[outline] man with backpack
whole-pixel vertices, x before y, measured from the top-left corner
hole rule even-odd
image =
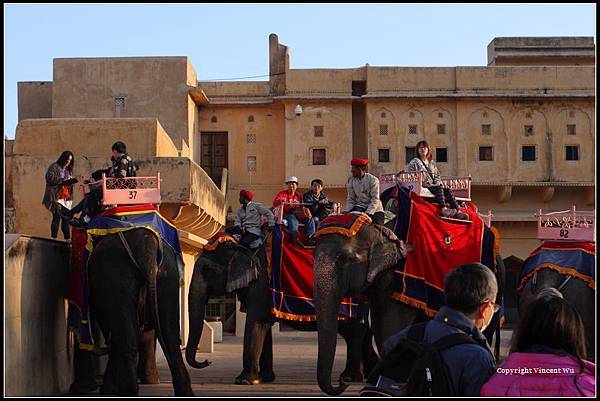
[[[448,274],[445,280],[444,292],[447,306],[442,307],[433,320],[412,325],[386,340],[383,347],[381,360],[371,373],[367,380],[370,385],[363,389],[360,395],[427,396],[479,396],[481,387],[496,372],[495,360],[491,350],[482,332],[489,324],[499,307],[495,302],[498,287],[495,276],[489,268],[479,263],[472,263],[459,266]]]

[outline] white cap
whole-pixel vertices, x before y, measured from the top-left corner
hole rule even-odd
[[[296,182],[294,183],[298,184],[298,180],[297,177],[293,176],[289,176],[288,178],[287,176],[286,183],[292,182]]]

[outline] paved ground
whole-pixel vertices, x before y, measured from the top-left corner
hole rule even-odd
[[[317,332],[281,332],[274,337],[274,367],[277,379],[274,383],[251,386],[241,386],[232,384],[234,379],[241,371],[242,337],[224,336],[224,343],[216,343],[212,354],[198,354],[198,361],[208,359],[213,362],[208,368],[198,370],[187,367],[191,374],[193,390],[197,396],[206,397],[226,396],[275,397],[281,396],[308,397],[324,396],[316,382]],[[170,373],[161,353],[158,359],[159,372],[162,382],[157,385],[140,385],[140,396],[160,397],[173,395]],[[339,338],[334,367],[333,377],[337,378],[344,367],[346,352],[345,342]],[[501,360],[507,355],[511,332],[503,330]],[[348,396],[356,396],[364,384],[357,383],[351,385],[343,395]]]

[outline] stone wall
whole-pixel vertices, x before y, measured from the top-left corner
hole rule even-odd
[[[67,304],[65,300],[68,278],[69,246],[64,242],[21,236],[10,235],[5,238],[6,242],[4,260],[5,288],[5,353],[5,362],[4,379],[6,396],[47,396],[67,392],[72,379],[72,345],[67,338]]]
[[[187,57],[116,57],[114,58],[90,58],[54,59],[53,68],[53,85],[52,118],[146,118],[151,117],[159,120],[179,150],[181,150],[183,140],[189,147],[188,114],[188,81],[195,79],[195,73],[189,64]],[[124,98],[123,108],[118,106],[116,98]],[[196,87],[196,81],[191,86]]]
[[[52,104],[53,82],[18,82],[18,121],[36,118],[52,118]]]

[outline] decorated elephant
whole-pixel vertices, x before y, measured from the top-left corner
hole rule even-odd
[[[397,187],[393,190],[397,195],[397,221],[391,221],[388,225],[396,228],[396,233],[388,228],[365,221],[360,225],[355,222],[367,217],[357,217],[350,234],[337,230],[319,230],[317,246],[315,250],[314,281],[315,306],[317,319],[319,349],[318,353],[317,376],[320,389],[330,395],[340,395],[348,385],[341,381],[335,388],[331,382],[331,374],[336,348],[337,313],[342,297],[362,293],[368,298],[371,312],[371,322],[376,344],[380,351],[386,339],[409,325],[432,317],[443,304],[443,276],[435,288],[417,280],[415,286],[421,285],[429,294],[429,299],[419,300],[416,293],[411,293],[410,280],[415,279],[407,273],[399,281],[397,275],[400,270],[406,272],[406,251],[415,252],[410,246],[427,248],[424,258],[430,256],[430,246],[441,249],[455,245],[470,248],[462,258],[473,258],[496,270],[500,290],[503,285],[503,265],[498,263],[502,259],[492,252],[494,237],[481,220],[471,224],[479,224],[479,233],[483,232],[483,242],[470,245],[469,240],[462,237],[467,230],[462,226],[448,226],[451,233],[438,244],[429,245],[424,243],[405,244],[397,238],[407,239],[408,219],[425,227],[425,219],[433,219],[430,223],[440,226],[435,209],[424,206],[423,211],[431,210],[431,216],[418,216],[416,208],[412,215],[410,200],[421,201],[409,196],[407,192]],[[469,214],[473,219],[477,213],[469,209]],[[442,260],[442,263],[453,264],[451,260]],[[381,196],[385,206],[387,196]],[[482,236],[474,232],[473,238]],[[431,249],[431,254],[435,254],[437,250]],[[491,327],[488,333],[496,329]],[[419,227],[411,226],[413,230]],[[403,286],[399,291],[398,285]]]
[[[139,339],[143,332],[141,325],[155,327],[157,336],[166,358],[172,375],[175,396],[188,396],[193,395],[190,378],[180,353],[179,320],[179,273],[177,255],[171,247],[163,244],[152,231],[142,228],[136,228],[115,234],[109,234],[97,238],[88,262],[88,275],[91,310],[107,340],[109,351],[109,357],[103,383],[100,390],[100,394],[138,395],[137,368]],[[151,336],[144,341],[151,344],[154,340]]]
[[[208,361],[200,362],[196,361],[196,354],[202,331],[206,305],[210,297],[223,295],[230,292],[231,285],[229,268],[238,272],[237,287],[243,287],[235,291],[247,313],[244,334],[243,361],[243,370],[235,380],[236,384],[255,384],[274,381],[271,326],[276,320],[272,310],[273,304],[269,281],[266,256],[265,252],[258,252],[259,259],[253,253],[231,241],[226,241],[219,244],[212,250],[205,250],[196,262],[189,292],[189,309],[190,331],[186,352],[186,359],[189,365],[195,368],[203,368],[209,365]],[[345,381],[360,381],[379,360],[371,344],[372,340],[367,321],[359,321],[355,319],[349,319],[339,325],[339,332],[346,341],[348,349],[346,367],[340,378]],[[317,325],[313,322],[295,322],[286,320],[287,324],[298,330],[315,331]],[[337,322],[338,314],[334,318]]]
[[[523,314],[527,307],[544,288],[554,288],[560,291],[562,295],[581,315],[584,325],[586,336],[587,359],[595,361],[595,329],[596,325],[595,296],[595,245],[590,242],[583,242],[545,241],[542,245],[532,252],[523,264],[520,274],[520,282],[517,290],[519,297],[518,309],[519,315]]]

